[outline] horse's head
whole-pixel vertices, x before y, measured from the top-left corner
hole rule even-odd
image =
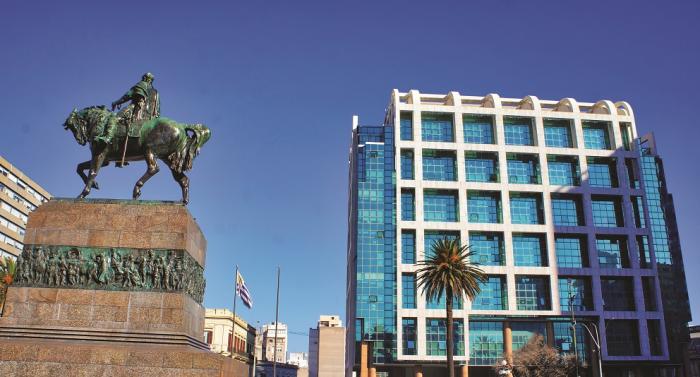
[[[85,122],[81,118],[77,109],[74,109],[69,115],[63,125],[65,130],[70,130],[77,142],[81,145],[85,145],[87,142],[87,138],[85,126]]]

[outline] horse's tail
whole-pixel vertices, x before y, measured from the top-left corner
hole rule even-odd
[[[201,124],[194,124],[192,125],[186,125],[184,128],[187,135],[187,140],[183,149],[177,152],[178,158],[174,158],[171,162],[174,166],[175,170],[180,173],[191,170],[194,159],[199,153],[201,148],[211,137],[211,131],[205,126]]]

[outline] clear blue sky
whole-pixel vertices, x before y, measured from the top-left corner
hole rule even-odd
[[[323,1],[162,1],[158,2],[36,1],[3,0],[0,8],[0,153],[56,196],[77,196],[82,186],[74,165],[90,156],[61,126],[72,108],[112,102],[149,70],[156,75],[155,86],[160,90],[163,115],[182,122],[203,122],[213,130],[213,137],[196,160],[192,178],[190,209],[208,238],[206,307],[231,307],[234,264],[240,265],[255,298],[255,310],[239,310],[252,324],[274,320],[275,265],[282,266],[281,318],[294,331],[307,331],[322,314],[345,314],[347,163],[352,114],[359,114],[362,124],[380,123],[392,89],[442,93],[454,90],[473,96],[495,92],[510,98],[532,94],[544,99],[575,98],[585,102],[606,99],[629,101],[635,109],[639,133],[655,131],[664,158],[670,189],[675,195],[693,311],[700,317],[700,274],[694,273],[700,262],[697,246],[700,242],[697,153],[700,136],[697,113],[700,103],[699,2],[456,1],[452,2],[363,1],[345,2]],[[127,198],[146,165],[137,162],[126,169],[105,168],[98,179],[104,189],[94,192],[95,197]],[[144,199],[179,199],[179,188],[165,169],[145,186]],[[307,338],[292,335],[290,351],[307,350]]]

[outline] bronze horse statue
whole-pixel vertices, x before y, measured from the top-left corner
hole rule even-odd
[[[138,199],[141,194],[141,187],[154,175],[159,171],[157,158],[166,163],[170,169],[174,178],[182,188],[182,202],[186,205],[189,201],[189,179],[184,173],[192,168],[193,160],[199,153],[201,147],[210,139],[211,131],[203,124],[182,124],[163,117],[137,122],[126,128],[123,115],[109,111],[103,106],[92,106],[80,110],[74,109],[64,123],[64,129],[71,130],[76,141],[81,145],[90,144],[91,159],[77,165],[77,172],[86,186],[78,197],[83,198],[89,194],[92,188],[99,189],[96,178],[100,168],[121,160],[123,151],[124,138],[129,137],[125,161],[146,160],[147,170],[136,183],[133,190],[133,199]],[[119,123],[117,134],[112,143],[107,144],[94,139],[103,133],[109,121]],[[90,169],[87,176],[84,171]]]

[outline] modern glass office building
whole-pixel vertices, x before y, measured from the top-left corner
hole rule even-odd
[[[347,300],[347,376],[437,376],[445,375],[446,332],[444,302],[426,301],[416,283],[417,262],[423,260],[435,240],[447,237],[469,244],[489,277],[474,302],[461,298],[455,305],[455,359],[472,376],[491,375],[491,366],[509,357],[538,333],[559,351],[575,353],[581,362],[581,375],[596,375],[598,353],[591,335],[582,324],[571,330],[571,309],[579,322],[599,332],[605,376],[675,376],[682,372],[682,343],[688,342],[687,323],[690,319],[687,291],[672,199],[668,191],[653,136],[638,137],[632,108],[625,102],[582,103],[570,98],[550,102],[531,96],[520,99],[502,98],[497,95],[465,96],[455,92],[438,95],[393,91],[382,126],[363,126],[354,118],[350,153]]]

